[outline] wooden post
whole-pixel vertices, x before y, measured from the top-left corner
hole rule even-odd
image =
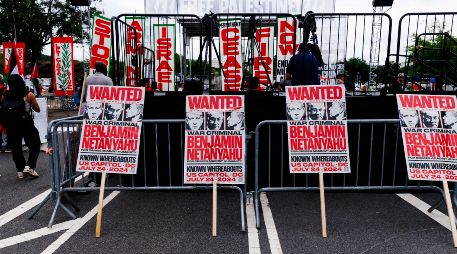
[[[99,238],[101,233],[101,228],[102,214],[104,195],[105,184],[106,178],[106,172],[103,172],[102,175],[100,190],[99,199],[98,209],[96,225],[96,237]]]
[[[448,183],[444,174],[442,177],[443,181],[443,185],[445,194],[445,199],[448,211],[448,213],[450,224],[452,235],[454,246],[456,249],[457,247],[457,233],[454,214],[452,206],[452,204],[449,191]]]
[[[213,204],[212,209],[212,236],[215,237],[217,236],[217,182],[214,178],[213,183],[213,187],[212,204]]]
[[[83,87],[82,87],[81,91],[80,100],[78,112],[78,115],[81,115],[82,106],[83,102],[83,100],[85,97],[86,83],[87,73],[84,73]]]
[[[320,193],[321,209],[321,213],[322,231],[322,237],[325,238],[327,237],[326,218],[325,198],[324,189],[324,183],[323,172],[322,169],[319,173],[319,185]]]

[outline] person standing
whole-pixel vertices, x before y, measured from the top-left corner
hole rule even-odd
[[[85,102],[87,98],[87,90],[88,92],[90,86],[95,85],[102,85],[113,86],[113,82],[112,79],[107,76],[107,68],[105,64],[101,62],[96,62],[95,65],[95,73],[86,78],[86,83],[86,89],[85,89],[83,102]]]
[[[5,120],[5,124],[8,131],[8,142],[11,147],[12,151],[13,160],[17,169],[17,179],[22,179],[28,175],[35,178],[39,176],[35,169],[37,160],[38,158],[41,144],[38,131],[34,124],[32,114],[32,109],[36,112],[40,112],[40,109],[36,99],[33,93],[29,92],[22,77],[16,74],[9,75],[8,82],[9,90],[6,92],[2,101],[2,110]],[[22,140],[23,138],[29,150],[28,161],[25,160],[22,149]]]
[[[321,54],[319,49],[316,45],[310,44],[306,45],[302,42],[299,47],[299,52],[291,58],[287,67],[286,72],[286,80],[290,80],[292,81],[291,85],[295,86],[302,85],[320,85],[320,78],[322,63],[323,63]]]

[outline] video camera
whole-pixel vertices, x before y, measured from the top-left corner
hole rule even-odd
[[[298,21],[298,26],[299,28],[303,28],[303,43],[307,44],[310,42],[310,38],[312,43],[313,44],[318,44],[316,32],[317,28],[316,22],[312,11],[308,11],[305,16],[301,16],[301,15],[297,17]]]
[[[207,30],[208,31],[215,30],[218,28],[217,23],[217,17],[215,17],[213,12],[209,11],[211,12],[209,14],[205,14],[202,18],[201,21],[203,25]]]

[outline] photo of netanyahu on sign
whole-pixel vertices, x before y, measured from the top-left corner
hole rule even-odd
[[[344,102],[329,102],[327,103],[328,109],[328,120],[345,120],[347,119],[346,110],[346,103]]]
[[[244,112],[237,111],[233,111],[231,112],[227,112],[226,115],[226,122],[227,130],[244,130],[244,124],[245,126],[244,119]]]
[[[457,131],[457,112],[455,111],[443,111],[442,113],[443,127],[447,129],[451,129]]]
[[[211,112],[207,112],[206,115],[206,130],[223,130],[225,129],[224,120],[225,120],[224,113],[222,112],[215,111]]]
[[[403,109],[399,110],[399,116],[400,122],[402,127],[410,127],[408,128],[420,127],[419,122],[419,115],[417,111],[412,109]]]
[[[424,111],[420,111],[420,117],[423,129],[424,128],[441,128],[442,125],[441,124],[440,112],[439,111],[431,110],[422,110]]]
[[[296,121],[305,120],[305,104],[301,102],[295,102],[297,101],[293,102],[286,103],[287,119],[288,120]]]
[[[325,102],[310,102],[312,103],[307,103],[307,112],[308,120],[325,120],[327,119],[326,114],[326,107]]]
[[[84,115],[84,119],[91,120],[102,120],[103,113],[104,109],[103,108],[103,104],[100,102],[88,102],[86,106],[86,110]]]
[[[105,103],[104,114],[104,120],[113,120],[115,121],[122,120],[123,110],[124,104],[120,103]]]
[[[203,126],[204,120],[204,113],[202,112],[188,112],[186,115],[186,130],[203,130],[204,124]]]
[[[123,120],[125,121],[129,121],[136,122],[141,121],[143,118],[143,105],[138,103],[134,103],[132,104],[125,104],[124,116]]]

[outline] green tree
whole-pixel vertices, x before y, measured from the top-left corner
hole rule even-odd
[[[348,73],[349,77],[349,80],[355,82],[358,75],[360,75],[360,82],[365,84],[368,80],[369,76],[369,66],[366,62],[365,60],[358,58],[352,58],[348,60],[347,60],[345,64],[345,69]]]
[[[43,47],[51,43],[52,36],[71,36],[75,38],[75,42],[78,43],[89,36],[87,29],[81,29],[81,20],[85,26],[89,26],[89,16],[86,12],[75,6],[71,6],[70,1],[60,0],[0,0],[0,32],[2,41],[18,41],[25,42],[27,51],[26,56],[26,61],[36,62],[40,57]],[[92,16],[98,11],[94,8],[89,8]]]
[[[409,58],[405,68],[408,77],[414,77],[418,75],[422,77],[439,76],[443,78],[443,82],[448,83],[455,83],[457,80],[457,37],[453,37],[442,28],[438,28],[434,29],[430,28],[430,31],[434,31],[442,34],[422,36],[417,39],[415,35],[411,36],[416,43],[417,44],[407,47],[408,53],[411,57]]]

